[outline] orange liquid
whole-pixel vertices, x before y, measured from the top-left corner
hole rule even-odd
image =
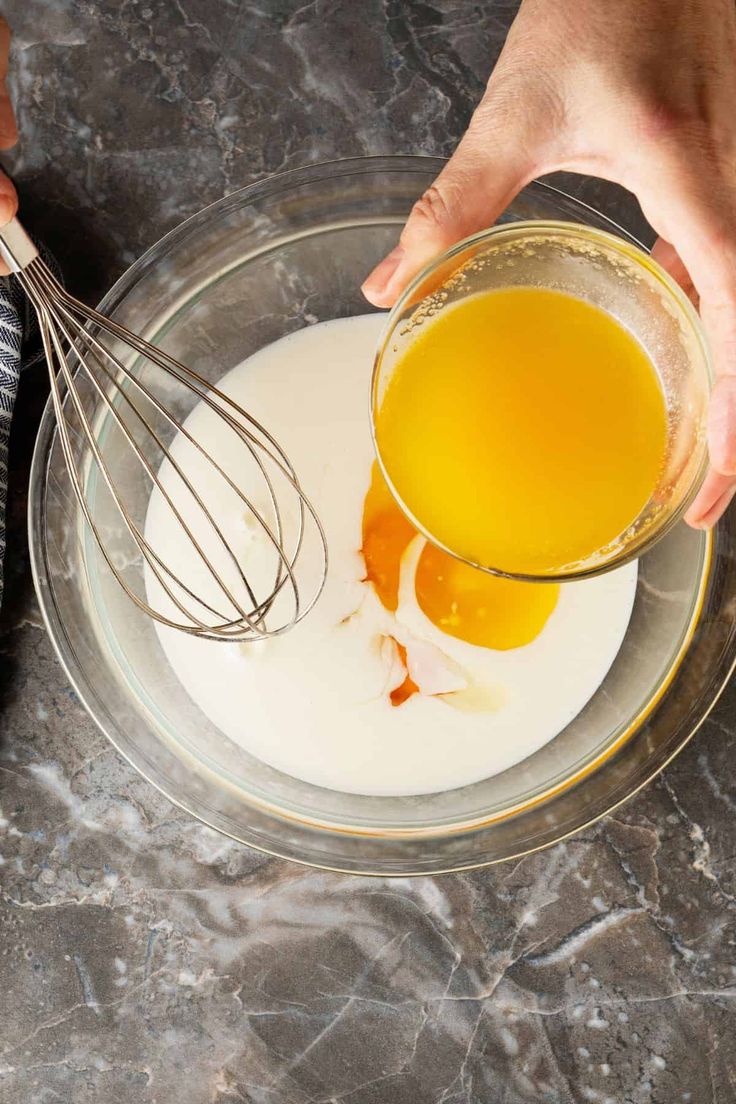
[[[557,604],[559,585],[522,583],[491,575],[464,563],[427,543],[419,558],[413,583],[417,604],[432,623],[449,635],[479,646],[502,650],[519,647],[530,642],[540,633]],[[364,501],[362,551],[366,567],[366,579],[372,583],[382,604],[392,612],[398,609],[401,559],[417,532],[403,514],[390,492],[376,463],[373,468],[371,485]],[[402,701],[417,689],[408,677],[397,693]],[[399,647],[399,655],[404,663],[406,657]]]
[[[641,512],[656,487],[664,461],[667,431],[665,402],[654,367],[642,347],[618,322],[597,307],[562,293],[537,288],[511,288],[476,295],[445,310],[422,327],[397,364],[375,420],[378,447],[390,479],[410,513],[441,544],[468,560],[512,573],[547,575],[590,557],[621,536]]]

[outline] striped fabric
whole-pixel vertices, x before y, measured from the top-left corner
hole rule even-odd
[[[43,359],[44,355],[35,310],[25,295],[17,279],[12,277],[0,277],[0,605],[3,592],[3,564],[6,540],[6,512],[8,488],[8,449],[11,424],[21,369],[27,368]],[[61,275],[55,260],[42,245],[36,242],[42,257],[56,278],[61,281]]]
[[[2,599],[3,580],[2,567],[6,544],[5,519],[7,499],[8,465],[8,450],[11,422],[19,380],[21,361],[21,350],[24,334],[24,317],[27,313],[18,284],[10,277],[0,278],[0,603]]]

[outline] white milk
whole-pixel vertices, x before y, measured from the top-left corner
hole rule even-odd
[[[331,564],[324,594],[311,614],[289,634],[263,642],[231,644],[203,641],[157,625],[161,643],[171,666],[195,703],[227,736],[270,765],[307,782],[347,792],[377,795],[426,794],[473,783],[514,765],[554,738],[580,711],[604,679],[622,643],[631,616],[637,577],[636,563],[591,580],[562,586],[559,603],[540,635],[529,645],[509,651],[494,651],[465,643],[440,632],[424,615],[414,599],[413,572],[422,541],[418,537],[404,558],[400,604],[395,616],[382,607],[369,584],[362,582],[361,519],[373,456],[369,424],[369,390],[372,361],[385,318],[374,314],[311,326],[264,349],[225,376],[218,386],[267,426],[288,454],[326,529]],[[191,557],[172,518],[152,500],[145,531],[153,546],[165,547],[172,569],[186,579],[192,571]],[[406,675],[386,637],[401,641],[423,691],[396,708],[387,695]],[[209,411],[202,404],[191,414],[186,426],[207,448],[219,430]],[[480,689],[476,709],[458,709],[437,694],[465,683]],[[228,529],[236,546],[243,540],[242,512],[234,511]],[[208,502],[216,516],[230,508],[226,498]],[[149,595],[161,606],[155,582],[149,579]],[[212,487],[211,495],[222,495],[226,488]]]

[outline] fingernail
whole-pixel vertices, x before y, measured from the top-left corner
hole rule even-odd
[[[375,305],[384,305],[384,300],[387,296],[388,287],[404,255],[404,248],[398,244],[374,269],[364,282],[361,289],[366,298]]]

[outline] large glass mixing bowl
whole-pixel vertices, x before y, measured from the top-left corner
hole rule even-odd
[[[710,537],[679,526],[642,558],[634,610],[625,642],[604,683],[578,717],[557,738],[517,766],[475,785],[420,798],[358,797],[309,785],[265,765],[228,739],[196,707],[168,665],[152,623],[137,610],[113,580],[83,522],[65,468],[50,408],[41,424],[32,472],[29,519],[34,576],[44,617],[64,668],[86,708],[119,751],[169,798],[206,823],[250,845],[293,860],[344,871],[389,874],[432,873],[487,864],[548,845],[609,811],[649,780],[688,741],[716,700],[734,664],[736,577],[734,513]],[[199,213],[164,238],[129,269],[104,300],[103,309],[214,381],[266,344],[308,324],[367,311],[358,287],[368,271],[393,245],[412,205],[443,165],[427,157],[350,159],[287,173],[239,191]],[[575,221],[632,238],[602,215],[554,189],[535,182],[523,191],[503,218]],[[87,491],[100,525],[108,524],[106,498],[92,482]],[[114,470],[116,438],[111,432],[105,445]],[[370,369],[366,368],[366,419],[369,415]],[[143,571],[140,562],[126,565],[132,578]],[[87,395],[93,417],[106,416]],[[350,739],[350,715],[345,716],[345,737]]]

